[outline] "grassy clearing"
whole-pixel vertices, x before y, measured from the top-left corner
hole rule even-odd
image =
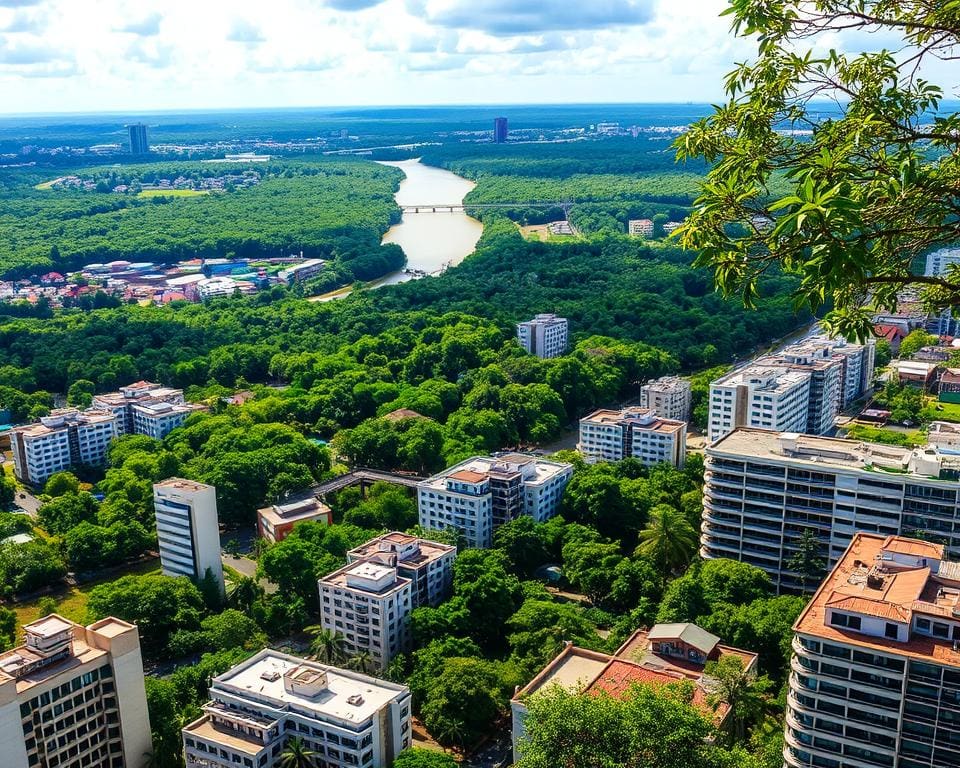
[[[932,397],[927,403],[927,407],[931,409],[935,414],[937,420],[953,422],[960,422],[960,404],[941,402]]]
[[[87,612],[87,604],[90,591],[99,584],[117,579],[124,575],[137,574],[159,574],[160,570],[158,561],[150,560],[136,565],[125,571],[99,580],[85,583],[77,587],[70,587],[58,594],[50,596],[56,601],[56,612],[68,619],[84,624],[88,619]],[[15,612],[17,616],[17,632],[19,637],[23,625],[39,618],[39,605],[42,598],[10,606]]]
[[[168,189],[154,189],[141,191],[137,195],[138,198],[169,197],[190,197],[205,196],[209,194],[209,190]]]

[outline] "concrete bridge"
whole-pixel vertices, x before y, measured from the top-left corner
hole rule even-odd
[[[400,207],[403,213],[455,213],[464,212],[468,209],[473,210],[505,209],[514,208],[558,208],[564,210],[566,216],[572,203],[571,201],[520,201],[516,202],[482,203],[447,203],[408,205],[401,205]]]

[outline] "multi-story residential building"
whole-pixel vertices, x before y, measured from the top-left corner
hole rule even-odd
[[[779,588],[793,590],[801,586],[800,576],[787,567],[805,530],[813,531],[823,546],[822,554],[832,567],[859,531],[885,535],[922,535],[943,542],[951,552],[960,554],[960,510],[958,506],[960,456],[930,447],[914,449],[849,440],[740,428],[706,449],[701,553],[704,558],[731,558],[751,563],[765,570]]]
[[[11,447],[16,477],[26,484],[41,485],[53,474],[77,465],[100,466],[104,464],[108,447],[116,433],[117,419],[113,413],[97,410],[79,411],[75,409],[55,410],[35,424],[17,427],[10,431]]]
[[[588,464],[600,461],[619,461],[630,456],[649,466],[661,463],[668,463],[680,468],[684,463],[686,454],[686,423],[660,417],[648,408],[633,408],[620,411],[600,409],[580,420],[578,449]]]
[[[507,117],[496,117],[494,120],[494,124],[493,139],[495,143],[503,143],[507,142],[509,133]]]
[[[412,608],[427,606],[436,607],[448,597],[452,588],[453,564],[456,557],[456,546],[419,538],[409,534],[394,531],[371,540],[347,553],[350,562],[368,561],[395,568],[400,576],[409,579],[411,583]]]
[[[689,421],[692,402],[691,381],[676,376],[665,376],[655,380],[651,380],[640,387],[640,406],[651,410],[661,417],[678,421]]]
[[[654,222],[650,219],[628,220],[628,234],[642,236],[648,238],[652,236],[654,231]]]
[[[473,457],[418,484],[419,521],[424,528],[437,530],[456,529],[465,537],[468,546],[484,548],[491,546],[493,530],[498,526],[522,515],[530,516],[537,522],[543,522],[557,514],[564,489],[572,474],[572,465],[540,459],[520,454],[507,454],[496,457]]]
[[[144,381],[138,381],[114,392],[95,395],[92,404],[93,408],[110,411],[118,417],[117,435],[130,434],[135,432],[134,407],[140,405],[148,405],[157,403],[184,404],[183,390],[164,387],[160,384]]]
[[[134,432],[138,434],[147,435],[156,439],[162,439],[174,429],[182,425],[191,414],[204,409],[203,405],[183,403],[156,402],[133,405]]]
[[[148,138],[147,126],[142,123],[136,123],[128,126],[129,142],[131,154],[136,155],[148,154],[150,150]]]
[[[389,768],[397,754],[411,745],[411,701],[408,687],[266,649],[212,680],[208,693],[210,701],[202,707],[204,714],[181,730],[187,768],[276,768],[282,764],[284,749],[290,740],[299,739],[326,768]]]
[[[924,276],[945,276],[949,267],[960,263],[960,248],[942,248],[929,253],[926,257]]]
[[[153,485],[158,545],[163,573],[172,576],[185,576],[197,580],[204,578],[208,571],[223,592],[224,586],[216,497],[216,491],[213,486],[179,478],[170,478]]]
[[[520,759],[519,748],[526,736],[525,722],[528,701],[539,692],[557,685],[571,693],[585,695],[603,693],[619,698],[626,696],[635,684],[659,686],[687,680],[694,683],[692,704],[720,728],[730,712],[730,706],[723,702],[715,708],[709,703],[713,683],[703,675],[706,663],[730,656],[739,657],[748,676],[756,676],[757,654],[721,644],[718,637],[691,623],[674,623],[635,631],[613,655],[579,648],[568,642],[560,653],[524,687],[516,692],[511,700],[514,761]]]
[[[375,560],[363,560],[351,563],[319,580],[321,607],[321,626],[344,637],[344,651],[350,656],[368,651],[371,663],[378,669],[384,670],[392,658],[409,647],[409,615],[413,608],[412,580],[399,575],[397,567],[382,564]]]
[[[334,522],[331,508],[310,494],[305,498],[288,500],[280,504],[275,504],[258,510],[258,531],[260,536],[269,542],[274,543],[282,540],[288,535],[295,525],[301,522],[318,522],[328,526]]]
[[[144,674],[137,628],[119,619],[106,618],[85,627],[52,614],[24,626],[25,644],[0,655],[0,744],[4,748],[0,763],[6,768],[131,768],[144,765],[144,755],[153,750],[144,683]]]
[[[812,434],[823,434],[833,429],[841,406],[845,363],[843,358],[833,355],[829,346],[807,342],[790,346],[777,355],[760,358],[756,362],[762,365],[781,366],[789,370],[808,372],[810,376],[810,383],[807,397],[806,409],[807,417],[806,424],[802,431]]]
[[[811,375],[809,371],[791,370],[783,366],[751,365],[727,375],[711,383],[708,426],[708,440],[715,442],[739,427],[747,426],[782,431],[804,431],[808,421],[808,405]]]
[[[960,563],[946,560],[943,546],[915,539],[858,533],[795,623],[785,727],[784,765],[788,768],[810,766],[866,768],[871,765],[898,768],[957,768],[960,764],[960,582]]]
[[[326,262],[321,259],[307,259],[303,261],[282,270],[277,273],[277,277],[281,280],[291,285],[305,281],[319,274],[323,269]]]
[[[849,342],[841,338],[832,338],[825,335],[820,335],[807,338],[806,343],[827,347],[834,357],[839,357],[843,362],[842,385],[840,402],[841,408],[847,407],[857,399],[867,394],[873,384],[875,365],[876,339],[871,338],[860,344]]]
[[[542,358],[552,358],[560,356],[566,351],[568,342],[568,320],[553,314],[537,314],[533,320],[517,324],[517,337],[521,347],[527,352]]]

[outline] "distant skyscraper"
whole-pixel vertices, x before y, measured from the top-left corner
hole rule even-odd
[[[150,151],[147,134],[147,126],[142,123],[128,125],[130,148],[131,154],[136,155],[146,154]]]
[[[506,143],[508,136],[508,119],[505,117],[497,117],[494,121],[494,139],[495,143]]]

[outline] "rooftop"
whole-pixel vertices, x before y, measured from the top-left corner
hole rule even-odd
[[[280,523],[289,523],[321,517],[329,517],[331,513],[330,507],[320,501],[311,495],[309,498],[285,502],[286,503],[273,505],[257,510],[261,517],[275,524]]]
[[[186,479],[173,477],[154,484],[154,488],[169,489],[179,490],[193,492],[200,492],[214,489],[213,486]]]
[[[908,629],[910,639],[903,641],[832,626],[827,621],[827,611],[834,609],[911,625],[915,613],[956,619],[960,611],[960,571],[953,562],[941,561],[944,549],[938,545],[903,537],[885,537],[859,532],[794,624],[795,632],[906,657],[930,660],[943,665],[960,667],[960,652],[956,651],[952,640],[929,637]]]
[[[362,723],[374,716],[379,710],[391,701],[407,695],[409,691],[405,686],[373,678],[359,673],[308,661],[270,649],[265,649],[253,657],[214,679],[210,689],[211,698],[216,698],[218,693],[235,694],[265,701],[280,707],[294,707],[320,719],[331,719],[352,723]],[[305,668],[326,673],[326,685],[314,695],[293,690],[287,685],[285,674]]]
[[[323,586],[383,596],[399,591],[410,584],[411,580],[396,573],[396,568],[383,565],[371,559],[351,562],[337,570],[319,579],[319,584]],[[375,587],[375,583],[389,576],[394,576],[379,588]],[[357,578],[363,581],[358,583]]]
[[[348,552],[348,556],[355,560],[371,558],[387,555],[398,555],[399,563],[419,567],[457,550],[455,546],[416,537],[409,534],[398,532],[391,532],[370,540]]]
[[[865,442],[851,439],[822,437],[750,428],[738,428],[706,448],[707,456],[729,456],[740,459],[774,459],[821,469],[830,468],[885,472],[892,477],[898,475],[937,480],[941,463],[949,460],[932,448],[913,448]]]
[[[478,476],[485,478],[491,474],[501,474],[505,471],[519,471],[523,473],[523,481],[527,484],[537,484],[546,482],[560,474],[572,471],[572,465],[521,454],[512,453],[498,456],[475,456],[443,471],[419,483],[419,487],[427,487],[442,491],[446,489],[446,479],[450,477],[473,483],[481,481],[477,479],[466,479]]]
[[[811,373],[801,370],[792,370],[785,364],[766,365],[760,364],[752,364],[730,373],[712,382],[712,386],[730,387],[751,385],[758,390],[774,393],[787,391],[809,379]]]
[[[619,411],[608,409],[599,409],[581,419],[581,423],[592,423],[604,425],[631,425],[635,428],[662,433],[676,433],[686,428],[685,422],[659,417],[653,409],[645,408],[630,408]]]

